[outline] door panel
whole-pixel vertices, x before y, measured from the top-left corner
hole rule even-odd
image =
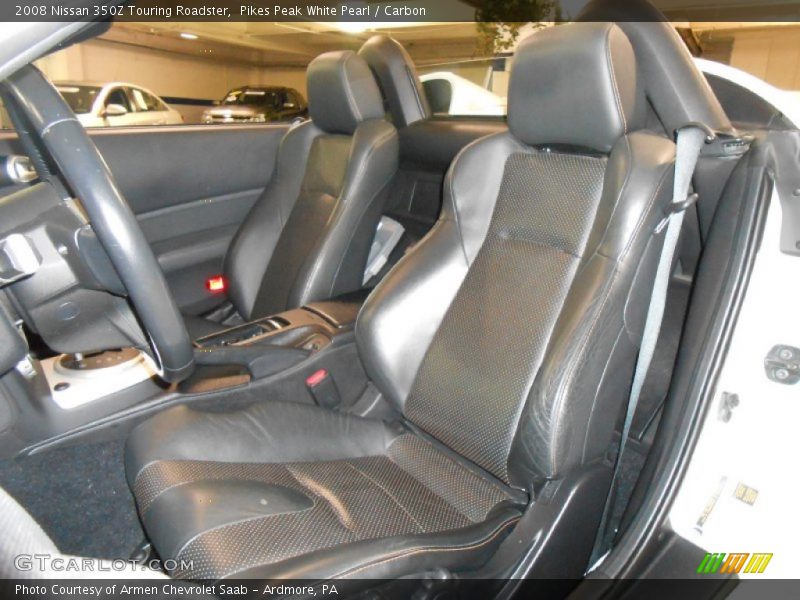
[[[248,212],[261,193],[263,188],[257,188],[193,201],[150,211],[138,215],[139,222],[168,279],[177,303],[184,311],[195,314],[211,309],[220,302],[221,298],[208,292],[205,287],[205,281],[221,273],[224,256],[235,233]]]
[[[207,291],[204,283],[209,277],[220,273],[226,250],[237,228],[272,176],[280,142],[290,125],[205,125],[90,129],[90,134],[112,171],[127,201],[136,215],[165,273],[179,306],[187,312],[198,313],[212,308],[224,299]],[[0,137],[0,154],[22,153],[13,132],[1,132]]]
[[[139,221],[166,275],[179,306],[185,311],[196,314],[212,308],[223,299],[205,289],[205,282],[209,277],[220,274],[225,253],[236,230],[272,176],[279,144],[289,126],[226,126],[212,125],[105,130],[93,134],[93,139],[109,164]]]

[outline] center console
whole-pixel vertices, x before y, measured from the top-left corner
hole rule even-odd
[[[275,375],[307,361],[330,346],[334,340],[352,333],[357,314],[363,300],[363,295],[309,304],[303,307],[232,327],[195,340],[195,361],[199,369],[188,384],[190,388],[200,383],[204,390],[229,386],[232,380],[218,377],[208,371],[208,367],[237,366],[245,370],[249,380],[256,380]]]
[[[311,305],[240,325],[195,340],[195,346],[201,350],[212,350],[227,347],[242,347],[266,343],[273,345],[316,352],[327,346],[343,325],[330,322]]]
[[[318,352],[328,346],[334,337],[352,331],[357,316],[366,294],[364,291],[330,300],[311,303],[299,308],[286,311],[282,313],[232,327],[197,339],[194,343],[202,358],[203,352],[212,352],[224,349],[259,347],[266,345],[304,351],[310,354]]]

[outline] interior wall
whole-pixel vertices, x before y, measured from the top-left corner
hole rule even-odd
[[[735,35],[731,60],[731,64],[765,80],[775,86],[783,89],[800,90],[800,28],[791,27],[781,28],[774,27],[768,30],[761,30],[740,32]]]
[[[704,47],[709,47],[712,51],[708,58],[715,59],[714,50],[719,47],[730,46],[728,64],[762,79],[779,88],[790,90],[800,90],[800,26],[780,26],[753,29],[719,30],[705,33],[701,38]]]
[[[52,80],[109,81],[124,81],[142,86],[161,96],[209,100],[220,99],[231,88],[247,84],[288,86],[296,89],[306,96],[305,69],[271,68],[232,64],[211,59],[195,58],[137,46],[133,46],[101,40],[93,40],[73,46],[40,60],[38,64]]]

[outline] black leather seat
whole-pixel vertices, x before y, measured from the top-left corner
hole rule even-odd
[[[383,101],[378,86],[365,61],[352,51],[325,53],[310,63],[307,74],[310,120],[290,130],[282,142],[273,178],[235,236],[225,260],[224,273],[229,283],[229,298],[239,317],[249,320],[267,316],[316,300],[325,299],[359,289],[388,186],[398,167],[398,140],[395,128],[384,119]],[[211,320],[186,315],[186,320],[191,336],[196,338],[219,330],[222,326]]]
[[[207,411],[184,406],[167,410],[134,430],[127,446],[126,469],[145,528],[161,558],[192,559],[195,567],[174,572],[178,577],[217,578],[234,576],[271,578],[394,577],[440,567],[462,572],[483,564],[499,547],[541,484],[603,460],[626,397],[662,238],[653,234],[670,199],[675,147],[671,140],[641,130],[643,102],[632,48],[621,30],[611,24],[583,22],[540,31],[520,46],[509,87],[509,132],[487,137],[465,148],[451,167],[446,184],[443,213],[433,231],[395,267],[371,295],[359,316],[356,331],[359,354],[372,380],[404,417],[392,424],[341,414],[307,404],[271,401]]]
[[[387,35],[374,35],[363,44],[358,53],[367,63],[375,76],[384,97],[387,111],[395,125],[400,128],[406,127],[431,115],[430,108],[413,61],[403,46],[397,41]]]

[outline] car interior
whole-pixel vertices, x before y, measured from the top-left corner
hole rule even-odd
[[[656,19],[619,19],[610,3],[597,0],[571,23],[541,29],[522,42],[513,59],[506,119],[435,116],[408,52],[388,36],[375,35],[358,51],[327,52],[310,63],[307,71],[309,119],[301,123],[128,128],[85,131],[39,70],[27,65],[0,84],[0,92],[17,131],[0,133],[0,154],[29,156],[38,178],[1,187],[0,326],[0,522],[6,535],[2,557],[26,548],[97,559],[174,559],[166,574],[176,579],[349,580],[354,590],[369,586],[368,580],[553,578],[579,580],[589,569],[598,536],[619,539],[636,516],[689,400],[684,388],[704,344],[748,210],[765,192],[764,133],[789,128],[771,107],[756,104],[744,90],[703,77],[674,28]],[[672,199],[677,131],[688,124],[701,124],[708,133],[692,182],[699,201],[687,207],[659,341],[630,431],[629,445],[610,493],[627,403]],[[389,222],[400,232],[381,249],[374,232]],[[376,247],[385,261],[368,270]]]

